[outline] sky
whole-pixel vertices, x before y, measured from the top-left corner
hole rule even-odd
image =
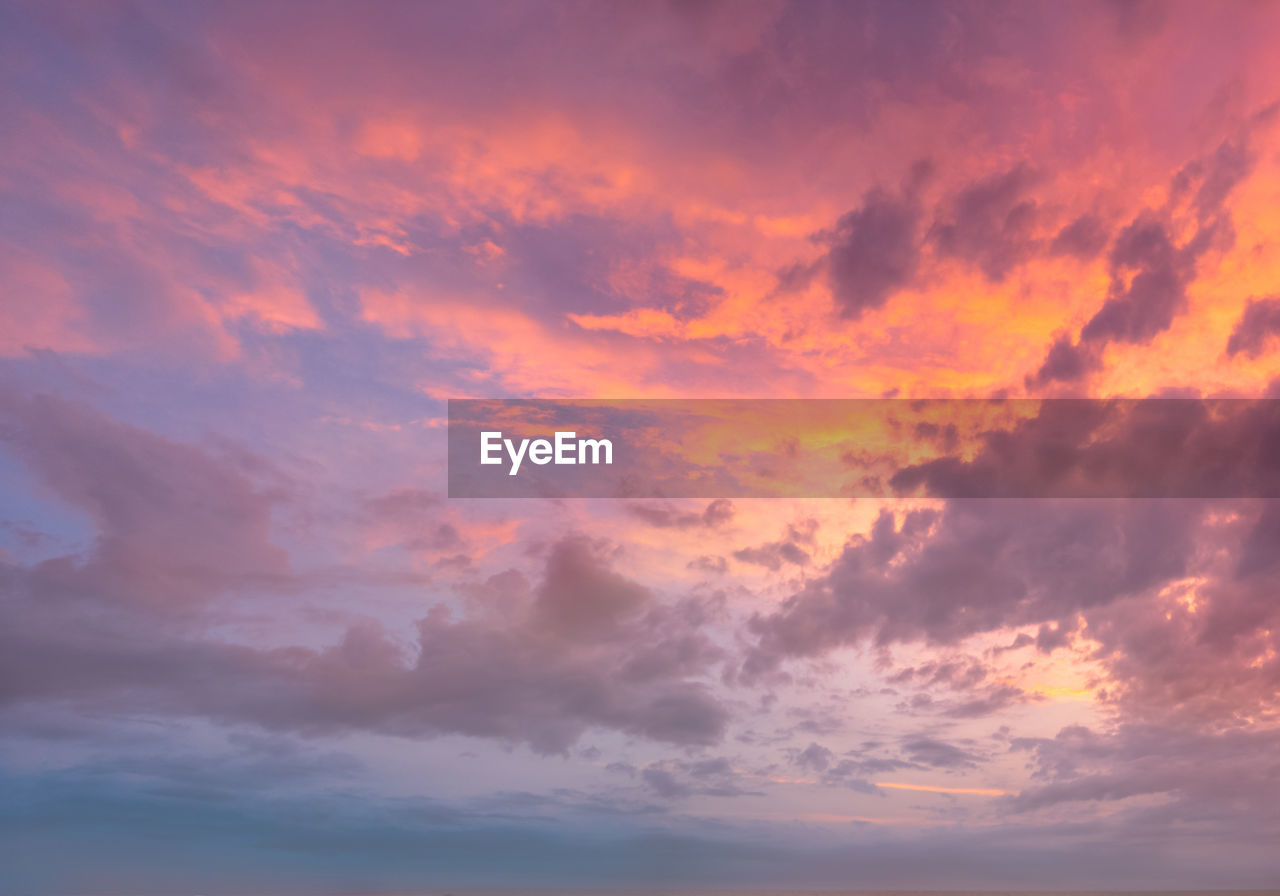
[[[1280,397],[1280,7],[1272,2],[681,2],[265,3],[0,3],[0,892],[38,896],[87,893],[368,893],[464,886],[1006,888],[1279,887],[1280,869],[1280,505],[1258,497],[994,500],[900,497],[465,500],[447,497],[447,398],[711,399]],[[1192,433],[1133,425],[1122,469],[1144,472],[1176,459]],[[1277,430],[1215,422],[1219,461],[1273,456]],[[996,458],[1044,458],[1065,427],[1048,422]]]

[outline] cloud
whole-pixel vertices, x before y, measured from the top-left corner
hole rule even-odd
[[[723,574],[727,571],[728,565],[726,560],[723,556],[700,555],[692,560],[686,565],[688,569],[716,574]]]
[[[1026,195],[1037,178],[1026,165],[1018,165],[1005,172],[989,176],[961,190],[954,199],[948,216],[935,222],[930,231],[930,236],[943,256],[960,259],[976,265],[992,281],[1001,281],[1016,267],[1028,260],[1038,245],[1034,236],[1039,214],[1038,202]]]
[[[166,610],[191,609],[230,589],[283,580],[289,575],[288,557],[270,542],[270,516],[277,496],[258,487],[233,460],[221,460],[201,449],[109,420],[86,406],[50,396],[27,397],[0,390],[0,417],[5,423],[0,442],[20,457],[51,493],[90,516],[98,532],[91,552],[84,558],[64,557],[47,561],[35,570],[36,578],[53,593],[68,592]]]
[[[1101,220],[1095,215],[1087,213],[1081,215],[1063,227],[1050,243],[1049,250],[1052,254],[1072,256],[1082,260],[1090,260],[1095,257],[1105,248],[1110,236]]]
[[[955,689],[967,689],[982,684],[991,672],[979,662],[972,660],[941,660],[925,663],[917,667],[907,667],[895,673],[888,678],[889,682],[896,684],[915,682],[931,685],[943,685]]]
[[[549,556],[545,579],[538,592],[533,617],[539,627],[563,639],[595,639],[616,638],[652,600],[652,594],[641,585],[626,579],[601,564],[583,540],[569,540],[558,543]]]
[[[1252,569],[1238,562],[1246,556],[1259,531],[1274,531],[1273,511],[1245,505],[1235,508],[1233,518],[1211,537],[1226,563],[1169,587],[1163,593],[1140,600],[1126,600],[1087,613],[1083,634],[1098,643],[1097,654],[1106,664],[1110,680],[1103,695],[1106,702],[1122,710],[1126,720],[1206,730],[1247,725],[1251,720],[1270,717],[1278,708],[1280,689],[1280,612],[1271,598],[1278,584],[1275,567]]]
[[[709,502],[702,512],[682,512],[671,506],[632,502],[626,505],[627,512],[654,527],[683,529],[696,528],[716,528],[724,525],[731,521],[735,513],[732,501],[721,498]]]
[[[829,749],[812,741],[808,746],[799,752],[793,761],[799,766],[817,772],[824,772],[830,767],[834,760],[834,753]]]
[[[897,518],[884,512],[868,535],[853,538],[838,561],[773,610],[753,615],[748,627],[757,640],[746,652],[743,669],[746,681],[769,677],[788,659],[818,657],[841,646],[954,645],[974,635],[1036,625],[1040,633],[1020,641],[1045,653],[1069,647],[1098,663],[1102,674],[1093,678],[1098,700],[1133,721],[1186,726],[1240,725],[1275,712],[1280,691],[1280,612],[1272,600],[1279,568],[1271,558],[1278,517],[1267,501],[1092,501],[1046,502],[950,501],[942,511],[912,511]],[[934,661],[889,675],[890,683],[938,685],[956,693],[955,699],[935,700],[926,689],[906,707],[956,718],[980,717],[1038,697],[1017,683],[991,679],[979,669]]]
[[[941,497],[1147,497],[1180,498],[1272,497],[1280,495],[1280,477],[1272,436],[1280,426],[1280,404],[1273,400],[1157,398],[1137,400],[1050,399],[1039,403],[1036,415],[1019,421],[1014,427],[984,432],[978,452],[968,461],[952,455],[905,467],[890,476],[890,485],[900,494],[924,493]]]
[[[632,886],[669,887],[673,870],[698,881],[737,887],[859,887],[940,889],[962,877],[994,890],[1032,889],[1047,877],[1064,887],[1086,888],[1100,877],[1139,888],[1197,886],[1264,887],[1274,866],[1267,816],[1258,811],[1271,792],[1252,778],[1236,777],[1233,794],[1254,785],[1257,797],[1242,796],[1251,822],[1263,825],[1213,847],[1212,854],[1230,859],[1222,870],[1207,861],[1194,831],[1221,822],[1222,802],[1201,813],[1183,800],[1163,814],[1123,814],[1119,822],[1038,826],[1025,815],[990,825],[946,825],[910,832],[849,820],[831,837],[814,824],[765,826],[725,820],[713,826],[675,819],[657,825],[652,813],[623,813],[618,806],[561,798],[531,803],[527,794],[510,794],[483,801],[459,802],[397,794],[393,799],[364,791],[281,792],[266,775],[247,778],[217,766],[190,786],[199,758],[182,754],[182,762],[104,764],[0,778],[9,799],[0,805],[0,852],[11,882],[30,892],[69,892],[97,881],[121,891],[158,892],[180,889],[196,876],[213,892],[316,892],[339,881],[363,892],[389,885],[399,890],[503,884],[516,888],[537,877],[554,889],[607,887],[625,879]],[[1247,745],[1258,762],[1272,744],[1257,739]],[[501,856],[478,875],[472,856]],[[80,859],[75,864],[56,860],[70,847]],[[182,844],[157,854],[157,841]]]
[[[667,799],[688,796],[692,791],[687,785],[681,782],[669,771],[663,768],[651,766],[642,770],[641,776],[646,786],[659,796]]]
[[[829,238],[832,243],[825,261],[833,296],[842,317],[855,320],[868,310],[880,308],[896,293],[909,285],[916,274],[920,261],[919,222],[921,212],[915,195],[894,196],[880,189],[873,189],[864,196],[862,205],[841,217]]]
[[[801,751],[793,751],[792,762],[806,771],[818,775],[823,784],[850,789],[863,794],[884,797],[884,793],[871,781],[871,777],[906,769],[921,771],[933,768],[975,767],[979,757],[972,756],[963,749],[929,737],[910,736],[897,745],[895,755],[875,755],[872,746],[838,755],[825,746],[812,742]]]
[[[883,510],[869,533],[853,537],[826,573],[810,580],[775,610],[755,615],[748,623],[757,640],[746,656],[744,671],[749,677],[769,673],[788,657],[816,656],[843,645],[923,642],[938,645],[954,644],[975,633],[1054,620],[1068,620],[1080,611],[1155,587],[1183,574],[1201,508],[1183,505],[1175,513],[1151,503],[1046,501],[951,501],[941,510],[913,510],[898,516]]]
[[[1067,336],[1057,336],[1041,366],[1024,380],[1027,389],[1042,388],[1057,383],[1077,383],[1102,365],[1102,351],[1109,343],[1146,344],[1168,328],[1187,307],[1187,289],[1196,277],[1198,264],[1207,253],[1229,249],[1235,236],[1227,201],[1234,190],[1252,170],[1256,160],[1243,139],[1223,141],[1211,155],[1188,163],[1171,178],[1169,203],[1158,209],[1149,208],[1136,215],[1116,236],[1108,256],[1110,283],[1105,301],[1081,329],[1074,345]],[[1100,236],[1096,227],[1081,218],[1060,233],[1053,246],[1070,252],[1072,245],[1091,245]],[[1190,224],[1191,235],[1179,243],[1176,235]],[[1178,202],[1188,203],[1186,213],[1178,213]],[[1250,129],[1263,120],[1255,116]]]
[[[254,723],[268,729],[316,734],[368,730],[410,736],[456,733],[526,743],[541,752],[564,752],[591,726],[682,744],[713,744],[723,733],[729,713],[697,678],[708,672],[721,654],[700,628],[713,610],[695,599],[663,605],[645,588],[613,572],[583,539],[569,538],[552,547],[541,584],[523,593],[520,577],[497,576],[492,586],[509,591],[511,615],[487,612],[457,619],[441,605],[418,622],[416,643],[410,651],[371,621],[349,627],[339,643],[324,648],[282,647],[259,649],[172,631],[158,639],[151,636],[156,622],[146,616],[103,617],[90,627],[63,616],[61,607],[42,605],[44,577],[24,569],[5,568],[6,616],[15,622],[0,637],[4,703],[62,699],[91,700],[95,706]]]
[[[679,799],[696,795],[718,797],[763,796],[761,792],[745,789],[740,782],[744,776],[735,769],[726,757],[714,757],[700,760],[664,760],[650,764],[640,771],[641,780],[648,789],[664,799]]]
[[[1276,8],[1110,1],[1005,15],[973,3],[529,4],[388,4],[373,15],[342,5],[7,5],[0,13],[0,83],[8,129],[0,187],[0,346],[6,378],[90,401],[0,396],[0,543],[0,867],[19,892],[405,892],[455,885],[970,888],[1271,886],[1276,878],[1277,513],[1250,501],[902,501],[871,527],[865,507],[822,506],[823,530],[810,541],[739,507],[732,520],[703,503],[454,502],[439,498],[437,439],[417,422],[447,395],[971,395],[1028,386],[1157,395],[1168,384],[1255,393],[1271,378],[1272,325],[1240,306],[1273,293],[1275,134],[1227,132],[1276,82]],[[1276,439],[1266,415],[1046,418],[913,476],[923,491],[1062,481],[1254,483]],[[1036,776],[1016,804],[877,789],[872,781],[1018,786],[1021,759]],[[769,799],[718,803],[774,759],[807,783],[769,783]],[[1090,727],[1004,757],[982,732],[1051,733],[1063,719]],[[322,759],[333,745],[365,755],[387,799],[357,787],[346,764]],[[142,729],[223,748],[239,762],[131,742]],[[1041,673],[1061,673],[1084,693],[1031,705]],[[744,660],[763,682],[783,667],[796,677],[765,692],[738,689]],[[458,738],[483,757],[468,775],[441,758]],[[932,181],[899,172],[922,152],[941,161]],[[473,802],[421,799],[441,788],[485,793]],[[700,752],[732,732],[743,757]],[[635,763],[634,779],[603,771],[613,759]],[[956,455],[944,427],[933,446]]]
[[[1051,345],[1044,361],[1035,374],[1026,379],[1027,388],[1040,387],[1056,382],[1078,382],[1083,380],[1087,374],[1101,367],[1101,358],[1097,350],[1083,343],[1073,343],[1069,335],[1061,333]]]
[[[887,677],[885,681],[894,686],[915,686],[918,690],[915,696],[903,706],[904,711],[910,713],[922,710],[952,718],[977,718],[990,715],[1011,705],[1028,701],[1028,695],[1020,688],[1010,683],[993,680],[993,670],[973,658],[950,658],[927,662],[919,666],[902,668]],[[946,699],[935,699],[933,692],[940,688],[952,695]]]
[[[612,570],[587,540],[569,537],[552,546],[540,583],[532,589],[517,573],[501,573],[467,592],[473,614],[457,618],[441,605],[420,620],[412,648],[371,620],[352,625],[332,647],[248,647],[202,633],[209,605],[238,591],[296,591],[305,581],[271,540],[271,511],[281,498],[259,488],[234,462],[104,417],[67,400],[3,393],[4,439],[52,493],[89,514],[97,533],[86,555],[58,557],[30,566],[0,565],[5,617],[1,699],[9,704],[71,699],[142,711],[251,722],[268,728],[312,733],[367,729],[417,736],[451,732],[525,742],[542,751],[562,751],[593,725],[678,743],[714,743],[727,725],[727,711],[698,680],[721,656],[701,629],[716,610],[701,600],[661,602],[650,590]],[[370,511],[458,540],[448,523],[429,521],[439,501],[424,493],[400,491],[372,501]],[[185,622],[164,622],[178,610]]]
[[[976,767],[983,759],[971,751],[937,739],[928,737],[922,737],[909,740],[903,743],[902,748],[909,761],[936,768],[951,769]]]
[[[808,518],[796,523],[788,524],[784,538],[776,541],[733,551],[733,557],[741,562],[762,567],[776,572],[785,564],[800,566],[807,565],[811,559],[809,552],[805,548],[814,546],[818,523],[816,519]]]
[[[1096,731],[1078,725],[1065,727],[1055,737],[1015,739],[1012,749],[1026,752],[1038,782],[1004,801],[1010,811],[1028,813],[1108,803],[1108,812],[1134,833],[1145,828],[1149,837],[1172,837],[1185,824],[1214,828],[1233,818],[1247,840],[1271,828],[1277,821],[1274,757],[1280,735],[1273,729],[1208,731],[1125,723],[1110,731]]]
[[[992,715],[1011,706],[1027,702],[1029,697],[1023,689],[1011,684],[993,684],[980,689],[975,689],[975,695],[968,699],[949,701],[939,708],[942,714],[950,718],[963,719],[981,718]]]
[[[1182,310],[1186,303],[1185,289],[1194,271],[1195,246],[1175,247],[1165,223],[1151,216],[1137,218],[1118,234],[1109,259],[1112,271],[1112,289],[1106,303],[1081,329],[1081,342],[1094,343],[1113,341],[1135,343],[1147,342],[1155,335],[1169,327],[1175,314]]]
[[[1257,161],[1254,153],[1247,144],[1247,138],[1224,140],[1209,157],[1191,162],[1176,174],[1173,187],[1174,195],[1194,190],[1191,206],[1201,221],[1210,220],[1221,212],[1232,191],[1251,173]],[[1253,119],[1255,124],[1264,121],[1270,113],[1265,110]]]
[[[760,566],[773,571],[778,571],[784,563],[802,566],[810,561],[810,555],[792,541],[779,541],[753,547],[744,548],[733,552],[734,558],[744,563]]]
[[[1127,44],[1136,45],[1157,35],[1165,26],[1169,18],[1166,6],[1158,0],[1108,0],[1102,5],[1112,14],[1117,33]]]
[[[1248,357],[1255,358],[1262,354],[1267,345],[1275,336],[1280,335],[1280,296],[1271,296],[1263,298],[1250,300],[1241,316],[1233,329],[1227,345],[1227,355],[1233,357],[1238,354],[1244,354]]]

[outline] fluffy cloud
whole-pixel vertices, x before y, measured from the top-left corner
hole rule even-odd
[[[668,602],[611,569],[589,541],[571,536],[551,547],[540,584],[532,589],[518,573],[495,574],[469,592],[473,611],[457,617],[442,604],[420,619],[412,648],[373,622],[354,624],[332,647],[250,647],[204,633],[206,604],[237,591],[294,590],[304,582],[269,539],[271,499],[230,461],[220,461],[202,450],[108,420],[80,405],[5,393],[6,437],[50,490],[91,515],[99,534],[87,555],[58,557],[32,566],[1,566],[5,619],[0,696],[9,704],[43,700],[87,701],[145,712],[202,715],[306,732],[370,729],[406,734],[460,733],[528,743],[540,751],[562,751],[592,725],[678,743],[713,743],[724,731],[728,712],[701,681],[721,655],[702,629],[717,611],[714,605],[696,599]],[[398,492],[376,506],[418,515],[433,502]]]
[[[923,641],[935,644],[954,644],[971,635],[1006,627],[1073,619],[1078,611],[1152,588],[1184,573],[1201,508],[1186,505],[1177,512],[1147,502],[951,501],[942,510],[915,510],[898,517],[884,510],[867,536],[855,536],[826,574],[810,580],[776,610],[755,616],[750,625],[758,640],[746,659],[745,672],[756,675],[776,668],[786,658],[818,655],[843,645]]]
[[[368,623],[349,628],[339,643],[319,649],[294,646],[258,649],[169,630],[163,639],[153,638],[153,623],[144,617],[99,618],[92,626],[41,608],[40,579],[9,568],[3,657],[6,703],[54,699],[91,700],[95,705],[174,715],[200,715],[313,734],[368,729],[409,736],[455,733],[527,743],[539,751],[564,751],[589,727],[603,727],[673,743],[706,744],[720,739],[728,712],[699,679],[720,659],[719,651],[699,629],[709,609],[698,602],[660,604],[648,590],[610,571],[581,540],[568,540],[552,549],[542,584],[520,596],[520,578],[497,577],[490,586],[518,592],[519,613],[456,618],[441,605],[418,622],[416,643],[409,652],[381,628]]]

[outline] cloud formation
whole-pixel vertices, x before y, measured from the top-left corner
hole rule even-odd
[[[1262,405],[1154,404],[1135,414],[1112,396],[1277,396],[1279,6],[1246,2],[1091,2],[1006,9],[962,2],[595,4],[503,0],[490,4],[171,4],[15,4],[0,7],[0,103],[8,126],[0,166],[0,790],[0,868],[19,892],[365,892],[463,886],[863,889],[1266,888],[1277,880],[1277,514],[1264,488],[1277,468],[1275,423]],[[444,399],[465,397],[686,398],[976,398],[1062,394],[1096,398],[979,435],[922,413],[905,455],[870,471],[857,500],[723,499],[714,482],[699,500],[448,499]],[[798,445],[729,431],[721,443],[768,486],[804,470]],[[864,458],[881,459],[875,434],[818,427],[846,479]],[[1065,498],[1084,484],[1140,483],[1151,498]],[[966,499],[995,485],[1020,495],[1052,483],[1063,500]],[[685,446],[702,472],[722,464]]]

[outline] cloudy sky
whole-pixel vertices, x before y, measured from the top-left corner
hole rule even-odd
[[[1275,3],[494,2],[479,3],[4,3],[0,10],[0,892],[330,893],[470,885],[924,887],[1280,886],[1280,504],[1254,498],[1018,500],[899,499],[459,500],[446,497],[445,398],[1280,397],[1280,5]],[[1133,426],[1122,468],[1142,472],[1177,457],[1189,430]],[[1277,430],[1219,422],[1218,458],[1274,458]],[[1050,420],[1003,456],[1042,457],[1062,427]]]

